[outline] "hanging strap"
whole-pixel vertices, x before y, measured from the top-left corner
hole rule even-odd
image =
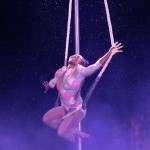
[[[107,0],[104,0],[105,8],[106,12],[107,20],[109,31],[110,38],[111,44],[112,46],[114,43],[114,37],[113,33],[111,20],[110,17],[110,13]]]
[[[69,49],[69,41],[70,37],[69,39],[70,35],[70,29],[71,21],[72,7],[72,0],[70,0],[69,3],[68,17],[67,30],[66,40],[65,53],[64,66],[67,66],[68,53]],[[60,97],[59,92],[54,106],[56,107],[59,106],[60,101]]]
[[[87,94],[83,102],[83,109],[85,109],[90,98],[97,84],[105,71],[108,65],[112,58],[113,54],[112,52],[108,59],[104,65],[102,69],[99,73],[92,85],[87,93]],[[107,0],[104,0],[105,7],[107,19],[108,26],[109,30],[111,45],[115,44],[114,43],[114,39],[112,27],[110,16],[109,9],[108,5]]]
[[[72,10],[72,0],[69,1],[69,6],[68,17],[67,30],[66,42],[65,53],[64,66],[67,66],[68,53],[69,47],[69,41],[70,37],[69,39],[70,35],[70,30],[71,20],[71,16],[72,12],[71,14]]]

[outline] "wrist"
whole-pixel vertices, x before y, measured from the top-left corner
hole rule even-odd
[[[48,89],[56,87],[55,86],[55,84],[51,81],[50,81],[47,87]]]
[[[112,53],[112,49],[110,48],[108,51],[108,53],[112,54],[110,53]]]
[[[117,54],[115,53],[117,52],[113,51],[113,49],[110,49],[108,52],[108,54],[113,55]]]

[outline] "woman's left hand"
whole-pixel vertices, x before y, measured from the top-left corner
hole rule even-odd
[[[109,53],[110,51],[114,56],[116,53],[123,52],[121,49],[124,47],[120,44],[122,43],[116,42],[115,41],[114,45],[111,45],[113,46],[109,49]]]

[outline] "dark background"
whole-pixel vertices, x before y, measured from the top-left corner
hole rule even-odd
[[[71,143],[57,137],[56,131],[45,126],[42,122],[42,117],[44,113],[54,105],[57,95],[57,90],[52,90],[45,94],[41,83],[45,80],[49,80],[53,77],[56,70],[63,65],[64,59],[66,34],[68,11],[68,1],[58,0],[1,0],[0,3],[0,150],[77,150],[76,144]],[[83,142],[83,150],[137,150],[134,146],[137,141],[136,138],[141,140],[149,138],[150,112],[149,113],[150,101],[150,50],[149,46],[150,36],[150,16],[150,2],[147,0],[108,0],[115,40],[121,42],[124,46],[123,50],[124,52],[115,56],[104,73],[103,77],[98,84],[92,96],[88,105],[88,114],[82,124],[83,130],[89,133],[91,137]],[[105,11],[103,0],[80,0],[80,53],[92,63],[93,63],[107,52],[110,46],[110,42]],[[69,55],[74,54],[74,21],[72,18]],[[96,74],[91,77],[87,78],[82,90],[83,98],[96,76]],[[136,137],[136,131],[138,127],[138,137]],[[150,147],[146,146],[148,150]],[[145,149],[138,146],[143,150]]]

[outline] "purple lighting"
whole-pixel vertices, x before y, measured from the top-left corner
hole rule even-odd
[[[42,85],[42,81],[52,79],[55,73],[58,68],[62,67],[64,63],[65,45],[67,26],[68,9],[69,1],[57,0],[31,0],[27,1],[19,0],[1,0],[0,3],[0,94],[0,150],[77,150],[77,144],[69,142],[57,136],[57,132],[43,124],[42,119],[44,113],[54,106],[58,92],[54,89],[45,94]],[[108,2],[109,4],[110,14],[115,40],[121,42],[123,46],[123,52],[112,58],[110,63],[100,81],[95,88],[87,106],[87,115],[82,124],[82,130],[91,135],[89,138],[82,141],[82,150],[150,150],[150,59],[149,38],[150,32],[149,28],[150,24],[149,13],[150,8],[148,0],[113,0]],[[104,2],[99,0],[79,0],[79,7],[80,19],[80,35],[77,33],[80,38],[80,45],[78,48],[83,56],[92,64],[107,52],[110,46],[110,41],[109,32],[105,10]],[[68,39],[69,56],[74,55],[76,46],[74,26],[74,14],[73,12],[69,23],[71,23],[70,34],[68,32],[69,41]],[[86,79],[85,83],[82,88],[81,94],[83,99],[98,74],[96,74]],[[73,87],[78,88],[78,83],[73,83]],[[71,96],[66,92],[66,98]],[[72,6],[72,12],[76,9]]]

